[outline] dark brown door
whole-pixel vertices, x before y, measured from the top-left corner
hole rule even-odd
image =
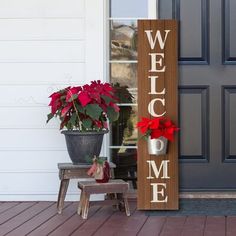
[[[180,151],[179,155],[180,161],[180,188],[183,190],[220,190],[224,191],[236,189],[236,0],[159,0],[159,18],[177,18],[180,22],[179,63],[179,95],[180,101],[179,105],[180,121]]]

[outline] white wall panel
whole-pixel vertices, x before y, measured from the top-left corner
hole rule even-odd
[[[15,150],[9,149],[11,150],[0,150],[0,159],[1,163],[0,168],[0,173],[17,173],[15,174],[22,173],[45,173],[49,172],[54,173],[58,173],[57,163],[66,163],[71,162],[68,153],[66,149],[57,151],[57,150]],[[57,134],[62,136],[64,141],[64,135],[57,133]]]
[[[47,199],[56,201],[60,182],[57,173],[17,173],[17,178],[12,178],[12,173],[0,173],[0,178],[4,177],[9,180],[2,183],[2,187],[0,191],[0,201],[8,200],[9,202],[9,197],[13,196],[17,197],[22,200],[32,200],[32,196],[34,196],[33,200],[42,200],[44,195]],[[67,198],[70,200],[73,199],[79,201],[80,192],[77,186],[77,180],[71,180],[68,190],[68,195],[74,195],[72,199],[72,197]],[[27,195],[31,195],[29,199]]]
[[[52,86],[56,84],[80,84],[84,83],[85,79],[85,64],[83,63],[24,63],[0,63],[0,85],[34,85],[43,84],[47,85]]]
[[[20,127],[22,129],[54,129],[58,130],[59,128],[60,123],[59,118],[57,119],[52,119],[50,122],[46,124],[47,116],[47,114],[51,112],[49,107],[14,107],[13,109],[9,109],[9,107],[1,107],[0,109],[2,114],[7,114],[7,116],[0,116],[0,129],[16,129]],[[15,119],[20,116],[20,126],[19,123],[19,119]]]
[[[22,62],[26,63],[43,62],[84,62],[84,41],[69,41],[71,42],[63,41],[0,41],[0,62]]]
[[[56,173],[18,173],[17,178],[14,179],[11,177],[12,173],[0,173],[1,178],[4,175],[8,180],[1,184],[2,188],[0,192],[1,194],[4,190],[6,192],[18,194],[30,192],[28,193],[39,193],[44,194],[48,192],[51,193],[56,193],[58,189],[59,184],[58,177]],[[37,182],[35,181],[37,178]]]
[[[56,200],[59,186],[57,163],[70,161],[66,148],[64,137],[59,130],[59,122],[55,120],[46,125],[46,116],[49,111],[48,104],[50,99],[47,97],[54,91],[69,85],[80,85],[96,79],[104,80],[104,71],[105,59],[103,55],[104,49],[103,26],[104,8],[104,1],[89,0],[3,0],[0,3],[0,126],[0,178],[7,181],[0,181],[0,201],[20,200]],[[77,187],[77,180],[72,180],[66,200],[79,200],[79,194]],[[106,148],[103,144],[101,155],[105,155]]]
[[[77,19],[61,19],[55,18],[57,19],[0,19],[0,40],[14,40],[12,41],[21,40],[61,40],[59,41],[66,40],[81,40],[85,38],[85,34],[84,29],[85,31],[84,19],[81,18]]]
[[[9,150],[7,151],[14,150],[48,150],[48,151],[53,150],[66,150],[65,141],[63,135],[62,135],[56,130],[34,129],[2,129],[0,133],[0,150]],[[20,116],[17,117],[20,119]],[[44,164],[47,165],[47,163]]]
[[[84,2],[87,0],[0,0],[0,18],[36,18],[67,17],[71,18],[74,17],[84,17]]]
[[[0,178],[5,178],[9,179],[8,183],[3,183],[0,192],[0,201],[9,201],[13,200],[24,201],[40,201],[44,200],[51,201],[57,201],[58,190],[60,182],[57,173],[20,173],[22,174],[17,173],[17,178],[12,178],[12,173],[0,173]],[[80,191],[77,187],[78,180],[71,180],[69,185],[68,192],[67,197],[66,195],[66,200],[78,201],[80,197]],[[91,200],[101,200],[104,195],[91,195]]]
[[[14,86],[2,85],[0,88],[0,106],[9,107],[9,106],[18,107],[22,107],[27,106],[32,107],[43,107],[41,106],[47,107],[50,101],[50,99],[48,98],[51,93],[62,88],[69,85],[69,84],[65,85],[61,85],[54,84],[50,85],[22,85]],[[46,114],[42,114],[43,117]],[[19,126],[21,125],[19,121]]]
[[[89,80],[93,80],[96,78],[102,80],[106,80],[104,71],[106,64],[106,59],[104,55],[106,48],[105,34],[104,23],[104,17],[105,1],[86,0],[85,4],[86,18],[85,16],[86,33],[85,31],[86,39],[85,43],[86,49],[85,61],[86,73],[86,78]],[[93,19],[96,18],[96,21]]]
[[[56,162],[57,163],[62,162],[70,162],[70,160],[68,154],[66,150],[62,151],[32,151],[28,150],[22,151],[17,151],[12,150],[8,151],[0,151],[0,159],[2,164],[0,166],[0,173],[25,173],[23,172],[31,173],[40,172],[38,173],[49,172],[54,172],[56,173],[58,171]]]

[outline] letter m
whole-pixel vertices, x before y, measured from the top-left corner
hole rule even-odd
[[[149,169],[149,174],[147,178],[148,179],[154,179],[153,175],[152,177],[152,171],[154,174],[155,178],[157,178],[158,179],[161,172],[161,170],[163,174],[162,175],[161,179],[169,179],[170,177],[168,175],[168,166],[169,160],[163,160],[160,165],[159,170],[154,160],[147,160],[148,165]]]

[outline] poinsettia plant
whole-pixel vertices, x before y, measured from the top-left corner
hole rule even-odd
[[[178,131],[180,129],[179,128],[175,126],[175,125],[169,118],[161,117],[151,119],[143,117],[142,116],[142,120],[137,123],[137,127],[143,135],[142,137],[147,138],[148,138],[150,135],[151,139],[156,139],[162,136],[171,141],[175,140],[174,139],[174,132]]]
[[[118,102],[118,98],[115,95],[115,88],[111,84],[107,83],[101,83],[101,81],[97,80],[83,86],[69,87],[60,90],[50,95],[51,100],[49,105],[51,108],[51,113],[48,114],[47,122],[54,117],[59,117],[60,121],[60,129],[66,128],[69,130],[73,130],[86,131],[108,129],[107,121],[109,120],[111,122],[117,120],[119,116],[119,107],[115,104]]]

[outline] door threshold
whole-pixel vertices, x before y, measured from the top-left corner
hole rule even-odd
[[[203,191],[205,192],[182,192],[179,194],[179,198],[182,199],[236,199],[236,190],[235,192],[231,191],[233,192],[207,192]],[[137,199],[137,192],[134,190],[128,192],[128,198],[131,199]]]
[[[200,199],[236,199],[236,192],[183,192],[178,196],[182,199],[191,199],[195,198]]]

